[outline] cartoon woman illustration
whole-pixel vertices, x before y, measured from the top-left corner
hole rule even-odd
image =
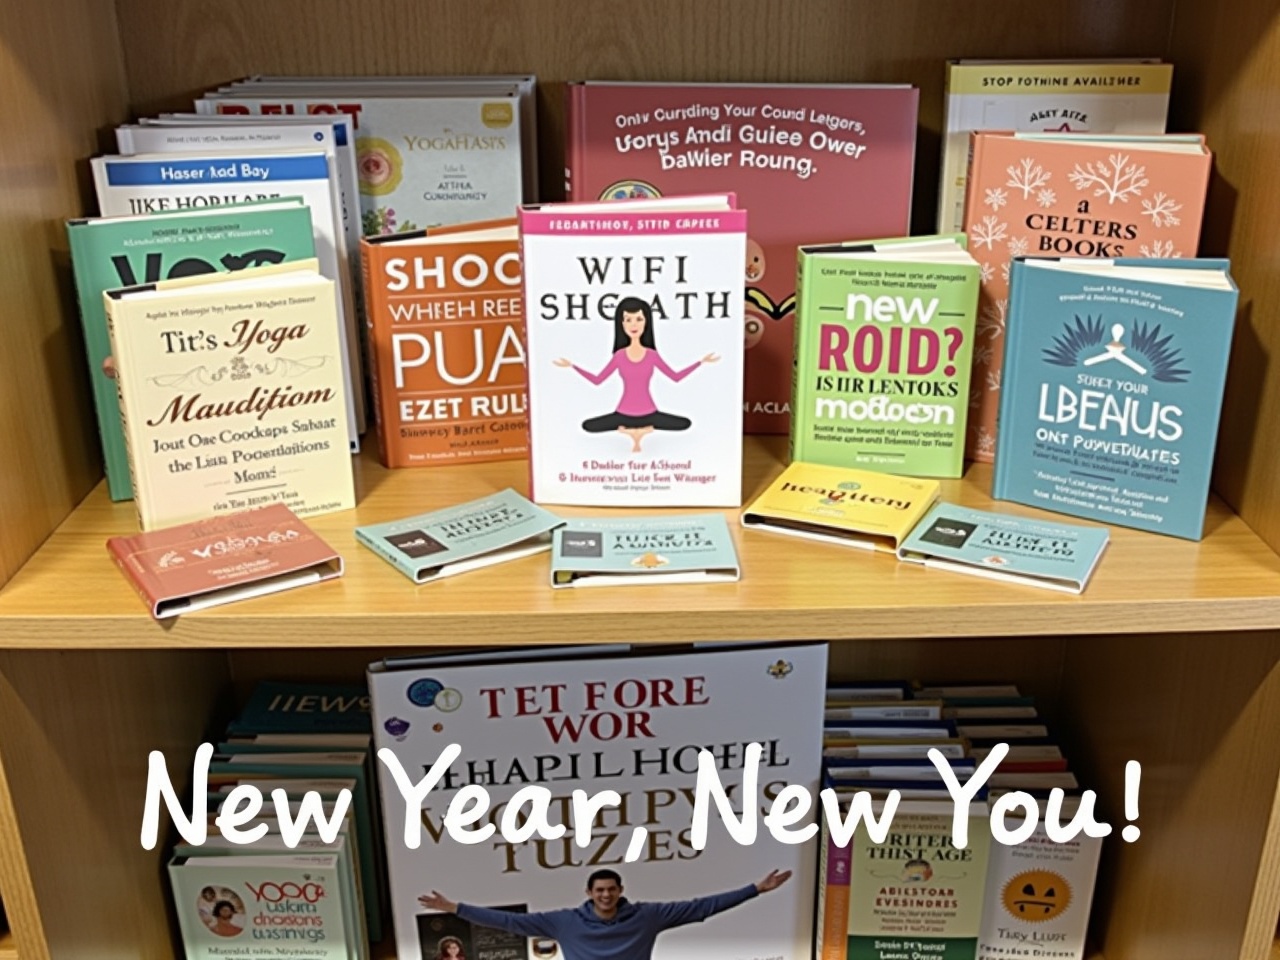
[[[453,936],[444,936],[438,943],[437,952],[435,960],[467,960],[462,941],[458,938]]]
[[[721,358],[713,352],[683,369],[674,371],[656,350],[651,307],[641,299],[629,297],[621,300],[616,308],[614,323],[614,352],[608,364],[598,373],[593,374],[563,357],[554,361],[556,366],[572,369],[597,386],[616,371],[623,382],[623,392],[615,412],[587,419],[581,426],[589,433],[620,432],[632,439],[632,452],[640,452],[642,439],[655,430],[682,431],[690,427],[691,419],[658,410],[650,391],[650,383],[656,369],[675,382],[681,381],[704,363],[715,363]]]

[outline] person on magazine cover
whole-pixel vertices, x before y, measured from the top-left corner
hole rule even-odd
[[[435,960],[467,960],[462,941],[456,936],[445,936],[439,941]]]
[[[622,896],[623,890],[620,874],[604,868],[589,875],[586,890],[589,899],[577,907],[536,913],[516,913],[452,901],[437,891],[418,897],[425,908],[454,914],[470,923],[500,929],[517,935],[547,937],[556,940],[569,960],[650,960],[657,936],[667,929],[701,921],[781,886],[791,876],[791,871],[772,871],[758,882],[718,894],[681,901],[659,902],[633,902]]]
[[[649,385],[656,370],[678,383],[703,364],[717,362],[720,358],[713,352],[681,370],[673,370],[656,350],[651,306],[640,298],[626,297],[617,304],[614,322],[614,351],[607,365],[598,373],[592,373],[563,357],[554,361],[555,366],[571,368],[596,386],[602,383],[616,371],[623,382],[623,392],[615,412],[587,419],[581,427],[590,433],[620,432],[630,437],[633,443],[632,452],[640,452],[642,439],[655,430],[682,431],[691,427],[690,418],[659,411],[651,393]]]

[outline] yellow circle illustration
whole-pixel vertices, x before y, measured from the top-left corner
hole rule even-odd
[[[1026,922],[1043,922],[1057,918],[1066,910],[1072,900],[1072,891],[1066,878],[1056,872],[1045,870],[1034,870],[1018,874],[1009,880],[1003,889],[1002,902],[1005,909],[1011,916]]]
[[[384,195],[392,192],[399,186],[402,176],[402,161],[398,150],[389,142],[381,138],[363,137],[356,140],[358,178],[360,192],[369,195]]]

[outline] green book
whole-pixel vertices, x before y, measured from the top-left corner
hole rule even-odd
[[[290,197],[264,202],[182,210],[138,216],[72,220],[66,223],[109,492],[112,500],[132,500],[133,494],[116,386],[107,369],[111,348],[102,296],[103,291],[181,277],[223,272],[315,257],[310,210],[297,198]]]
[[[975,320],[981,269],[966,250],[964,234],[802,247],[798,250],[796,329],[790,446],[791,460],[919,477],[960,477],[963,469],[963,450],[970,389],[970,369],[975,349],[991,349],[991,342],[975,345]]]

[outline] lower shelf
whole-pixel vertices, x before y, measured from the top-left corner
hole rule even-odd
[[[16,960],[18,954],[14,937],[10,931],[0,932],[0,960]]]
[[[389,937],[385,942],[376,946],[371,955],[371,960],[397,960],[393,941]],[[1087,953],[1085,960],[1104,960],[1103,955],[1095,950]],[[1272,955],[1271,960],[1280,960],[1280,940],[1277,940],[1275,948]],[[0,953],[0,960],[8,960],[4,955]]]

